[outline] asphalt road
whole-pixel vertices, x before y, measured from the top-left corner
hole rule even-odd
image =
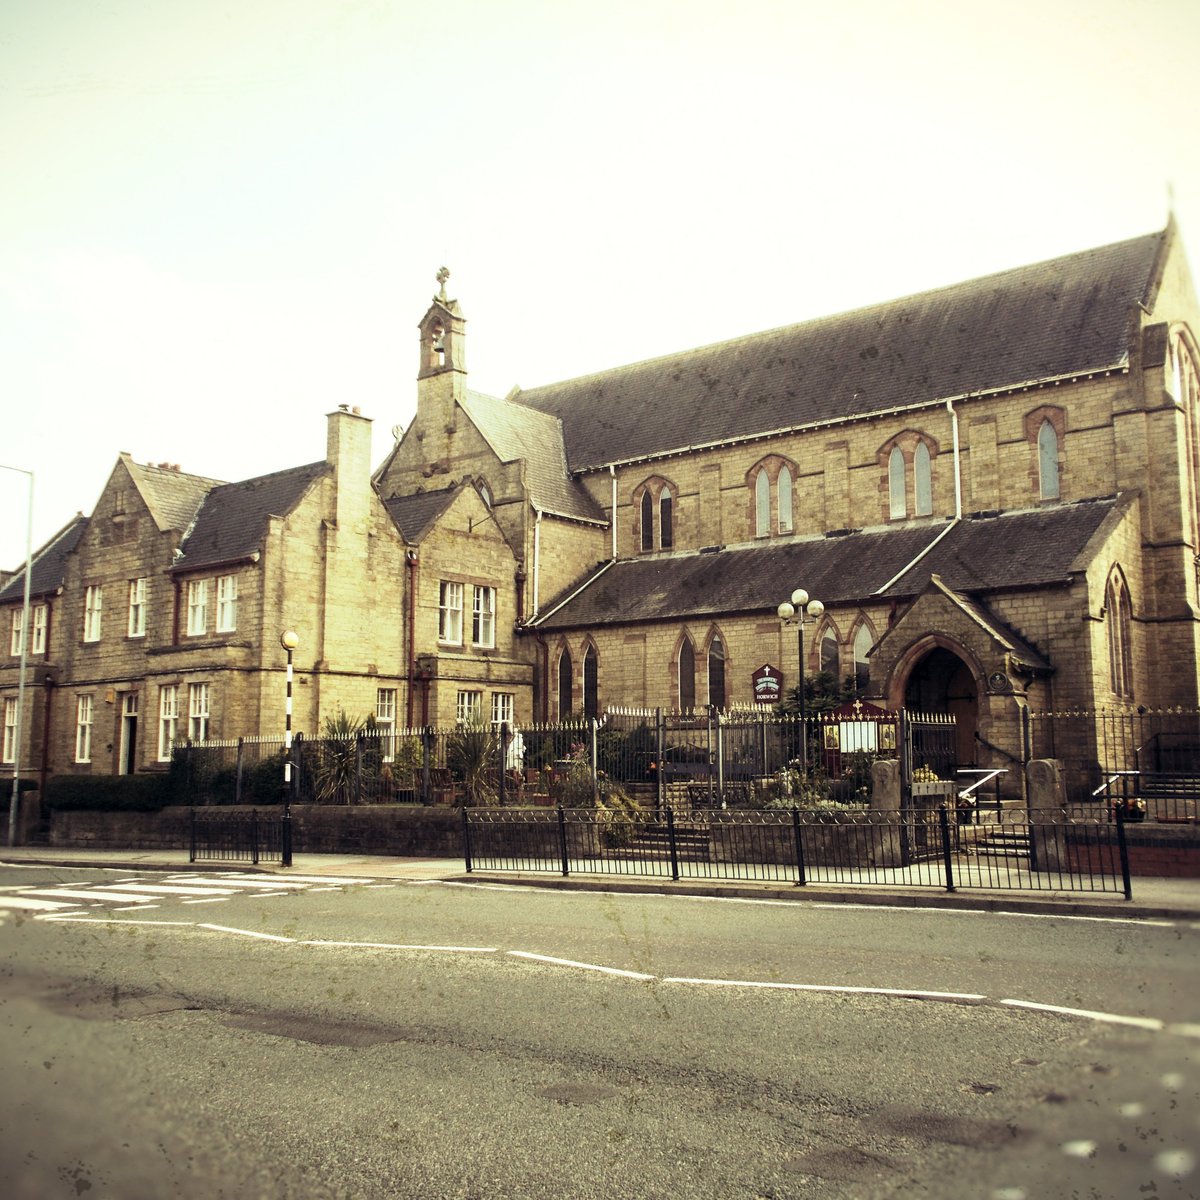
[[[12,1200],[66,1197],[514,1197],[963,1198],[1108,1197],[1143,1200],[1199,1194],[1200,929],[1191,924],[595,894],[480,887],[134,873],[38,867],[0,872],[0,1013],[3,1019],[0,1179]]]

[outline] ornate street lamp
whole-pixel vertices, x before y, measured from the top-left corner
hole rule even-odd
[[[804,588],[798,588],[792,592],[790,601],[779,603],[777,613],[784,625],[795,624],[797,628],[798,644],[799,703],[804,771],[808,771],[805,680],[804,635],[806,619],[811,617],[815,623],[823,614],[826,608],[821,601],[809,598],[809,594]]]
[[[280,642],[287,654],[286,673],[284,790],[284,803],[282,829],[282,848],[281,857],[283,866],[292,866],[292,840],[290,803],[292,791],[292,728],[293,706],[293,653],[299,643],[299,636],[292,628],[281,633]]]

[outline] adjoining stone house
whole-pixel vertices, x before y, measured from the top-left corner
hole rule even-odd
[[[112,771],[158,763],[165,688],[177,688],[177,735],[268,733],[282,726],[281,629],[297,629],[297,726],[311,732],[340,708],[403,725],[483,719],[545,720],[619,704],[681,708],[751,704],[754,672],[771,665],[790,689],[798,680],[796,628],[780,624],[775,607],[800,586],[827,606],[805,635],[805,670],[856,676],[866,698],[958,714],[961,762],[999,763],[1020,755],[1021,709],[1197,705],[1200,670],[1198,304],[1174,223],[1161,232],[931,292],[496,398],[466,388],[465,317],[443,287],[418,325],[417,415],[371,479],[361,417],[346,407],[331,415],[325,462],[229,486],[122,463],[74,548],[41,554],[62,559],[59,630],[67,637],[38,665],[54,669],[54,769]],[[134,646],[124,628],[85,642],[88,588],[117,589],[118,623],[126,620],[124,591],[147,579],[147,635]],[[142,533],[117,545],[113,492],[123,467]],[[76,762],[83,695],[103,718],[91,764]],[[191,716],[191,688],[209,684],[207,726]],[[217,629],[221,604],[236,594],[237,629]],[[0,701],[16,693],[12,656],[0,670]],[[0,594],[9,621],[21,595],[15,577]],[[119,751],[130,718],[140,745],[130,760]]]
[[[444,687],[449,680],[483,712],[511,721],[530,717],[530,668],[514,654],[513,553],[474,488],[461,485],[439,495],[422,518],[415,503],[384,507],[371,484],[369,421],[347,405],[328,415],[326,459],[237,483],[221,483],[165,465],[144,466],[122,453],[90,518],[79,517],[34,556],[26,696],[20,760],[23,774],[38,781],[55,772],[121,774],[165,768],[174,743],[283,732],[286,654],[279,639],[286,628],[296,630],[294,728],[312,734],[341,712],[398,727],[413,717],[408,681],[438,648],[439,578],[475,579],[460,625],[466,650],[443,643],[442,666],[427,673]],[[5,639],[0,678],[4,763],[14,762],[24,573],[11,575],[0,593],[0,623]],[[452,691],[441,709],[428,707],[428,687],[421,718],[452,722],[461,697]],[[427,553],[433,572],[428,582],[420,579],[421,555]]]

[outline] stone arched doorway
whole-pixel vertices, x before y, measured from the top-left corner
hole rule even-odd
[[[913,662],[903,683],[902,703],[906,708],[919,712],[947,713],[955,717],[957,733],[957,761],[960,766],[976,765],[976,734],[979,712],[978,691],[975,672],[962,657],[946,645],[935,644]]]

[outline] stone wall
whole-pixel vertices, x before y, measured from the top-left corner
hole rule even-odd
[[[462,853],[462,818],[459,810],[384,805],[359,807],[306,805],[293,807],[293,853],[358,854],[415,857],[459,857]],[[186,853],[190,843],[190,808],[172,807],[157,813],[55,812],[50,823],[49,840],[52,847],[111,849],[174,849]],[[222,813],[249,812],[247,807],[198,808],[197,812],[212,817]],[[277,815],[278,809],[258,809],[262,815]]]

